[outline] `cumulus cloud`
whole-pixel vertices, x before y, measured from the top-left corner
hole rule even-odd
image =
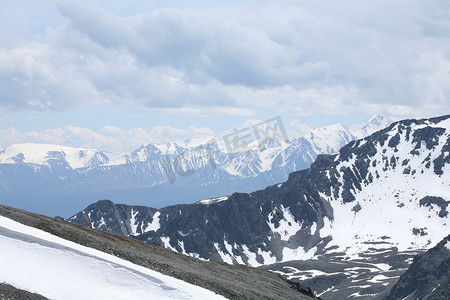
[[[289,114],[308,115],[315,113],[342,114],[367,114],[384,113],[404,117],[417,113],[437,114],[449,109],[450,81],[450,56],[448,46],[450,38],[450,4],[446,1],[407,0],[393,1],[283,1],[261,4],[255,1],[227,7],[173,8],[156,9],[135,16],[121,17],[95,6],[70,1],[57,5],[65,21],[60,27],[49,28],[41,39],[12,42],[1,36],[0,59],[0,107],[4,110],[64,110],[82,103],[108,103],[124,107],[140,109],[144,108],[200,113],[211,112],[241,115],[250,115],[258,108],[269,108]]]
[[[290,136],[294,138],[298,137],[310,132],[312,129],[310,126],[298,120],[294,120],[289,123]]]

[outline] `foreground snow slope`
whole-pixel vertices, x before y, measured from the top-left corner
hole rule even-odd
[[[0,282],[5,282],[18,288],[34,292],[53,299],[225,299],[210,291],[174,278],[162,274],[108,254],[71,242],[34,228],[26,226],[0,215],[0,245],[1,249],[0,262]]]

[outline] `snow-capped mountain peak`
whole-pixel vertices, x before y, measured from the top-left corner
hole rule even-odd
[[[51,165],[52,161],[64,161],[68,167],[74,169],[90,167],[106,164],[111,160],[105,153],[97,150],[84,148],[75,148],[57,145],[29,143],[27,143],[13,145],[0,152],[0,164],[10,164],[19,163],[41,165]]]
[[[315,151],[322,154],[327,153],[336,153],[339,149],[350,141],[356,138],[352,131],[347,127],[341,124],[333,124],[335,125],[326,126],[314,129],[309,133],[302,136],[307,140],[313,145]]]
[[[355,128],[355,135],[359,138],[370,135],[371,134],[381,129],[381,128],[385,128],[389,126],[389,125],[393,123],[393,121],[391,118],[383,116],[384,115],[373,115],[366,124],[359,128]]]

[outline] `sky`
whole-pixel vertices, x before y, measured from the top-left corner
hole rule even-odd
[[[338,123],[349,125],[366,122],[373,115],[379,114],[396,119],[433,117],[450,113],[450,2],[445,0],[383,0],[213,1],[172,1],[152,0],[102,1],[0,0],[0,149],[15,143],[36,142],[123,152],[133,151],[141,144],[184,140],[222,134],[255,122],[281,117],[291,139],[303,134],[311,128]]]

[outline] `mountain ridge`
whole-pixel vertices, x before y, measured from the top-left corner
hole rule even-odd
[[[0,152],[0,192],[7,204],[42,213],[67,216],[93,202],[102,198],[123,199],[128,203],[160,207],[178,203],[191,203],[199,199],[213,197],[234,192],[250,192],[287,179],[290,172],[307,168],[318,154],[333,152],[356,137],[353,133],[366,134],[368,130],[361,127],[357,130],[338,124],[312,130],[310,133],[288,142],[280,139],[253,140],[246,149],[235,149],[218,138],[180,143],[154,144],[144,145],[128,154],[109,153],[97,150],[48,145],[25,144],[12,146]],[[31,197],[38,199],[40,210],[27,199]],[[66,199],[58,212],[56,203],[62,199]],[[379,120],[370,126],[382,126]],[[390,119],[380,119],[385,123],[389,123]]]
[[[64,160],[73,169],[86,169],[104,166],[106,167],[141,161],[140,162],[148,161],[147,153],[142,153],[142,149],[149,149],[152,153],[159,152],[162,154],[178,154],[190,148],[200,148],[206,145],[211,144],[217,145],[221,152],[226,152],[227,148],[221,138],[211,136],[211,137],[193,140],[164,143],[160,144],[156,143],[152,143],[144,144],[129,153],[114,152],[82,147],[72,147],[54,144],[36,143],[24,143],[14,144],[4,149],[0,150],[0,164],[11,164],[24,163],[38,165],[50,165],[49,160],[57,159]],[[378,115],[372,117],[367,123],[360,127],[348,127],[339,123],[315,128],[299,137],[289,141],[284,141],[275,139],[275,145],[284,147],[296,140],[307,140],[316,153],[323,154],[337,152],[341,146],[356,138],[361,138],[392,123],[391,119]]]
[[[358,257],[360,253],[374,249],[379,252],[394,247],[401,251],[416,249],[425,249],[433,242],[442,238],[437,228],[446,228],[448,215],[446,203],[450,197],[447,188],[450,184],[447,174],[450,161],[448,157],[450,116],[444,116],[438,118],[400,121],[366,138],[351,142],[334,155],[319,155],[310,168],[290,174],[287,181],[250,194],[236,193],[228,197],[201,201],[191,205],[178,205],[157,209],[152,209],[126,205],[118,205],[105,201],[93,204],[68,220],[103,230],[119,230],[117,234],[132,235],[141,240],[204,259],[247,264],[255,266],[295,259],[307,259],[331,253],[342,253],[342,257]],[[400,229],[396,233],[389,230],[390,225]],[[409,222],[403,222],[398,216],[406,218]],[[114,217],[104,211],[114,211]],[[380,214],[379,218],[373,218],[374,213]]]

